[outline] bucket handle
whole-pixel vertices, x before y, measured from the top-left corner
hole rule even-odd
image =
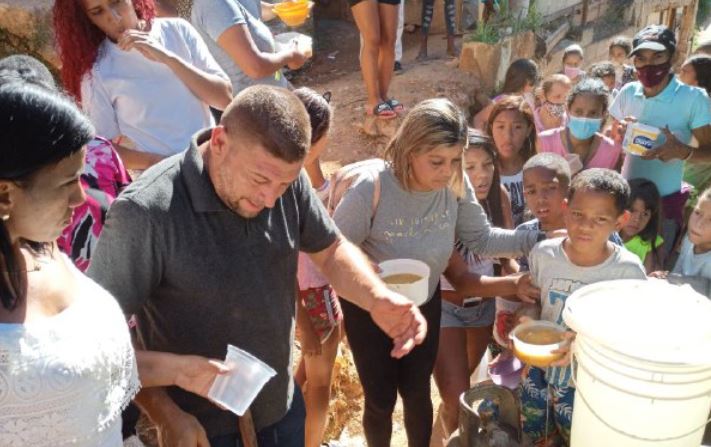
[[[589,403],[577,385],[576,372],[578,367],[583,368],[586,372],[591,373],[588,369],[578,363],[574,352],[571,361],[571,378],[576,391],[575,398],[580,397],[594,416],[608,428],[619,434],[639,441],[650,442],[667,442],[682,439],[693,434],[702,429],[711,422],[711,418],[699,426],[681,435],[664,438],[647,438],[638,436],[621,430],[607,422]],[[596,379],[594,379],[616,390],[639,397],[646,398],[650,397],[634,393],[631,393],[627,390],[623,390],[613,386],[606,382]],[[709,393],[707,392],[689,398],[695,398],[704,396]]]

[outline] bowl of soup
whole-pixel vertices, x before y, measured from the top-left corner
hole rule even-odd
[[[559,325],[548,321],[540,320],[536,320],[521,324],[515,327],[510,336],[513,342],[513,346],[514,354],[524,363],[541,368],[546,368],[552,363],[563,358],[564,354],[553,352],[564,346],[567,342],[564,337],[566,329]]]
[[[280,19],[287,25],[293,27],[300,26],[305,22],[309,15],[309,5],[307,0],[291,0],[278,3],[273,6],[273,10]]]
[[[421,261],[412,259],[395,259],[382,262],[379,265],[380,271],[379,275],[388,288],[406,297],[418,306],[426,302],[429,297],[429,283],[430,269],[428,265]]]

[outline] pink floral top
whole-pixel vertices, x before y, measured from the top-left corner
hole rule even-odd
[[[118,195],[130,182],[130,177],[118,155],[109,140],[97,137],[88,144],[84,170],[81,176],[81,182],[86,194],[86,202],[74,210],[72,221],[59,238],[58,245],[72,260],[79,270],[84,271],[88,268],[91,255],[95,248],[104,223],[109,206]]]

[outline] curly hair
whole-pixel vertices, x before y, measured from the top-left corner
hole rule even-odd
[[[55,32],[58,52],[62,66],[61,74],[64,87],[77,101],[81,102],[81,81],[84,75],[90,71],[98,57],[99,46],[107,36],[90,21],[80,0],[56,0],[53,7],[53,24]],[[138,18],[151,23],[155,15],[155,7],[154,0],[131,0]]]

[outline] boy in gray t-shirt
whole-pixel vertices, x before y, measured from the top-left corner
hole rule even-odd
[[[630,192],[629,186],[619,173],[605,169],[589,169],[579,174],[570,185],[565,213],[565,221],[568,237],[543,241],[532,250],[529,256],[530,268],[534,283],[541,289],[542,320],[563,324],[561,315],[567,298],[576,290],[585,285],[608,280],[627,279],[646,279],[645,271],[638,257],[609,241],[610,236],[621,228],[629,217],[626,208]],[[521,386],[521,413],[524,432],[535,444],[544,439],[548,430],[548,439],[561,436],[568,445],[572,415],[572,409],[575,390],[569,382],[572,369],[563,360],[544,370],[529,366]],[[557,430],[550,431],[545,428],[547,407]]]

